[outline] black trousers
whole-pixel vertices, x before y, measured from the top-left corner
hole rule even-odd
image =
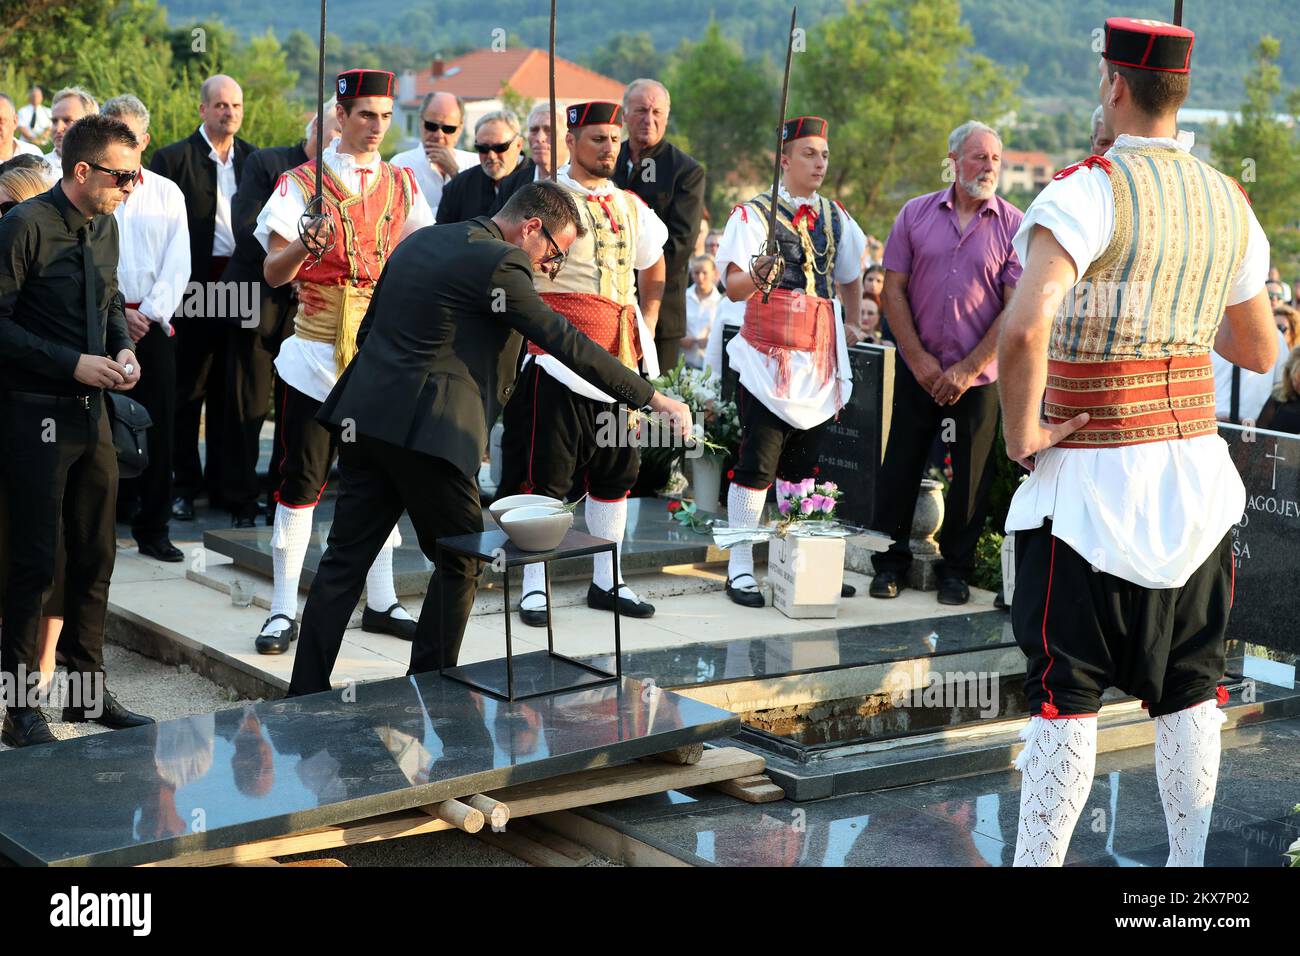
[[[213,507],[225,505],[224,469],[227,391],[225,370],[231,327],[220,319],[199,317],[177,317],[172,324],[175,330],[177,390],[174,433],[174,491],[177,496],[196,497],[206,490]],[[200,420],[204,421],[205,460],[201,462],[198,445]]]
[[[14,676],[20,664],[31,670],[37,662],[39,621],[55,581],[58,533],[62,523],[66,552],[65,625],[59,644],[71,671],[92,674],[102,671],[102,654],[108,590],[116,555],[115,514],[118,478],[117,462],[103,396],[97,392],[87,408],[71,400],[35,402],[12,395],[0,395],[0,445],[7,455],[3,488],[9,505],[9,573],[4,585],[4,637],[0,644],[0,668]]]
[[[609,501],[624,499],[636,481],[640,462],[639,448],[620,431],[624,419],[619,403],[606,403],[575,394],[532,362],[520,377],[520,383],[505,410],[502,443],[502,480],[498,494],[533,493],[563,498],[576,486],[598,499]]]
[[[1103,690],[1112,685],[1144,701],[1151,717],[1167,715],[1215,698],[1225,670],[1225,636],[1233,597],[1235,574],[1231,532],[1180,588],[1150,589],[1094,568],[1089,561],[1053,535],[1050,519],[1041,528],[1016,532],[1016,584],[1011,614],[1015,639],[1028,658],[1025,685],[1030,715],[1084,716],[1099,712]]]
[[[992,456],[996,442],[1000,412],[996,384],[970,387],[955,405],[941,406],[916,381],[905,362],[898,361],[896,371],[891,429],[878,483],[874,527],[896,541],[887,551],[872,556],[873,569],[904,574],[911,564],[910,531],[921,479],[935,438],[950,431],[953,479],[945,499],[945,511],[939,542],[942,559],[940,574],[952,574],[967,581],[974,568],[976,547],[988,515],[989,493],[994,473]]]
[[[151,542],[169,538],[172,501],[172,478],[177,379],[175,340],[160,325],[151,322],[149,331],[136,343],[135,350],[141,365],[141,378],[130,394],[148,411],[153,423],[147,433],[149,464],[138,478],[122,481],[122,496],[138,499],[139,505],[132,522],[132,533],[137,542]]]
[[[279,458],[280,483],[276,498],[278,502],[289,507],[313,506],[318,503],[327,483],[330,469],[338,452],[338,443],[330,431],[315,419],[322,403],[286,384],[283,390],[284,398],[278,418],[281,442],[276,453]]]
[[[270,406],[274,377],[273,361],[279,343],[271,344],[257,328],[231,328],[228,335],[225,371],[226,417],[223,450],[225,457],[222,467],[222,497],[234,516],[254,516],[262,492],[257,471],[261,430]]]
[[[811,429],[798,429],[778,417],[742,385],[737,385],[738,414],[742,425],[742,436],[731,480],[745,487],[762,490],[768,488],[776,477],[789,481],[797,481],[816,475],[821,441],[830,419]]]
[[[476,483],[448,462],[359,435],[354,442],[343,443],[339,459],[340,486],[329,538],[305,605],[289,692],[290,696],[329,690],[330,678],[350,615],[357,607],[368,570],[404,509],[409,513],[423,554],[434,561],[437,538],[483,531],[482,514]],[[439,645],[446,667],[456,663],[481,571],[480,562],[448,553],[434,570],[420,615],[408,673],[422,673],[439,668]]]

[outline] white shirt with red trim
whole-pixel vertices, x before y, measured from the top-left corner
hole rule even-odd
[[[1181,588],[1241,518],[1246,504],[1245,489],[1225,443],[1217,434],[1191,438],[1109,448],[1048,448],[1036,455],[1034,470],[1015,492],[1005,524],[1006,533],[1039,528],[1050,517],[1054,534],[1098,569],[1149,589]],[[1026,267],[1030,234],[1036,224],[1048,228],[1073,261],[1079,276],[1108,248],[1114,229],[1114,198],[1107,173],[1099,168],[1082,168],[1048,184],[1029,207],[1012,245]],[[1246,301],[1263,290],[1269,263],[1269,244],[1252,211],[1246,253],[1226,298],[1228,306]],[[1121,133],[1112,147],[1190,148],[1189,138],[1143,138]]]
[[[282,380],[300,392],[318,401],[324,402],[337,381],[333,344],[304,340],[295,334],[284,341],[275,362],[275,367]],[[254,236],[270,252],[270,235],[274,233],[289,241],[298,239],[298,221],[306,209],[306,202],[298,186],[282,177],[258,217]],[[354,155],[337,151],[338,140],[321,153],[325,162],[347,189],[355,193],[361,190],[363,171],[368,176],[377,174],[381,161],[377,159],[367,164],[358,164]],[[419,228],[433,224],[433,214],[417,194],[403,226],[398,243]],[[395,171],[398,176],[408,175],[399,167]]]
[[[814,355],[803,351],[791,351],[789,386],[785,395],[777,397],[777,360],[752,347],[741,335],[735,335],[727,346],[728,364],[737,371],[744,387],[775,415],[796,428],[808,430],[833,417],[852,395],[852,379],[840,302],[834,299],[838,377],[823,384],[816,374]],[[767,220],[755,214],[755,209],[738,206],[729,217],[716,256],[719,273],[725,279],[731,264],[747,273],[752,256],[760,255],[767,239]],[[835,203],[842,225],[832,276],[836,284],[852,282],[862,274],[861,262],[866,243],[865,234],[843,207]],[[795,208],[805,203],[817,210],[820,201],[816,192],[809,197],[793,197],[782,185],[779,196]]]

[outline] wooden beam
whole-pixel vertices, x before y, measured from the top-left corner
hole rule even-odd
[[[656,754],[644,759],[653,760],[675,765],[693,765],[698,763],[702,758],[704,751],[703,743],[695,743]]]
[[[537,842],[511,829],[506,831],[498,832],[487,830],[477,834],[478,839],[534,866],[545,867],[571,867],[580,865],[569,857]]]
[[[441,819],[466,833],[475,834],[483,829],[485,817],[483,812],[458,800],[450,799],[438,804],[420,808],[424,811]]]
[[[629,867],[688,867],[692,864],[619,831],[569,811],[560,811],[539,816],[536,820],[542,825],[559,833],[578,844],[590,847],[605,857]]]
[[[595,855],[591,850],[544,826],[544,816],[517,821],[511,830],[570,859],[573,866],[585,866],[594,861]]]
[[[511,816],[509,805],[481,794],[476,794],[464,800],[467,804],[482,813],[493,830],[504,829]]]
[[[785,798],[785,792],[763,774],[721,781],[711,784],[714,789],[749,803],[755,804],[779,801]]]

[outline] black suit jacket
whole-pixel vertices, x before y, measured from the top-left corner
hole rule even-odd
[[[295,298],[291,282],[275,289],[264,281],[263,267],[267,252],[254,235],[258,216],[273,192],[280,175],[308,161],[303,145],[299,143],[292,146],[256,149],[245,159],[231,211],[236,249],[222,277],[223,281],[259,283],[261,305],[259,331],[265,339],[278,341],[282,324],[288,320]],[[238,322],[238,316],[232,316],[231,322]]]
[[[359,350],[322,407],[317,419],[334,429],[351,425],[355,432],[449,462],[469,478],[477,473],[487,445],[486,396],[494,394],[504,403],[512,392],[524,337],[534,342],[582,377],[634,408],[646,405],[655,389],[545,305],[535,290],[532,266],[523,250],[503,240],[499,227],[487,217],[463,223],[441,224],[416,231],[397,247],[381,275],[357,336]]]
[[[208,282],[214,236],[217,196],[217,166],[210,156],[211,148],[197,128],[188,138],[160,148],[154,155],[150,164],[151,171],[170,179],[179,186],[185,198],[191,250],[191,281]],[[240,182],[245,161],[256,147],[236,136],[232,149],[236,184]]]
[[[614,177],[615,185],[632,191],[644,201],[667,226],[669,237],[664,247],[666,273],[664,293],[655,334],[656,339],[680,338],[686,334],[685,295],[689,279],[689,261],[697,239],[704,206],[705,171],[695,159],[665,140],[642,154],[634,169],[629,172],[630,148],[626,142],[621,146]]]
[[[523,159],[512,172],[503,177],[499,185],[488,177],[480,165],[466,170],[458,174],[445,184],[435,218],[438,224],[461,222],[481,216],[489,217],[497,213],[514,192],[533,181],[536,167],[531,159]]]

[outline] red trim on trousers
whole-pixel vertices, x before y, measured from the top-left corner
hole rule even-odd
[[[771,486],[770,484],[766,485],[761,488],[756,488],[752,486],[748,486],[736,481],[732,481],[732,484],[752,491],[761,492],[766,492]]]
[[[1235,555],[1233,555],[1231,565],[1231,575],[1230,598],[1229,610],[1233,608],[1235,601],[1235,574],[1236,560]]]
[[[607,499],[596,496],[593,494],[588,493],[588,497],[595,501],[606,503],[618,503],[626,500],[630,495],[630,490],[619,498],[611,499]]]
[[[1049,575],[1042,627],[1042,636],[1045,652],[1048,658],[1048,664],[1042,675],[1041,683],[1048,696],[1048,701],[1044,704],[1042,709],[1046,711],[1050,708],[1053,713],[1042,715],[1050,717],[1058,717],[1054,702],[1054,695],[1046,683],[1046,678],[1054,663],[1054,657],[1050,651],[1047,638],[1047,620],[1050,607],[1050,599],[1054,569],[1056,539],[1053,535],[1052,542],[1051,562],[1049,566]]]
[[[538,384],[540,375],[539,368],[534,360],[533,366],[534,378],[534,390],[532,406],[532,428],[530,436],[530,447],[528,459],[528,466],[525,493],[532,493],[535,487],[533,480],[533,464],[535,452],[537,403]]]

